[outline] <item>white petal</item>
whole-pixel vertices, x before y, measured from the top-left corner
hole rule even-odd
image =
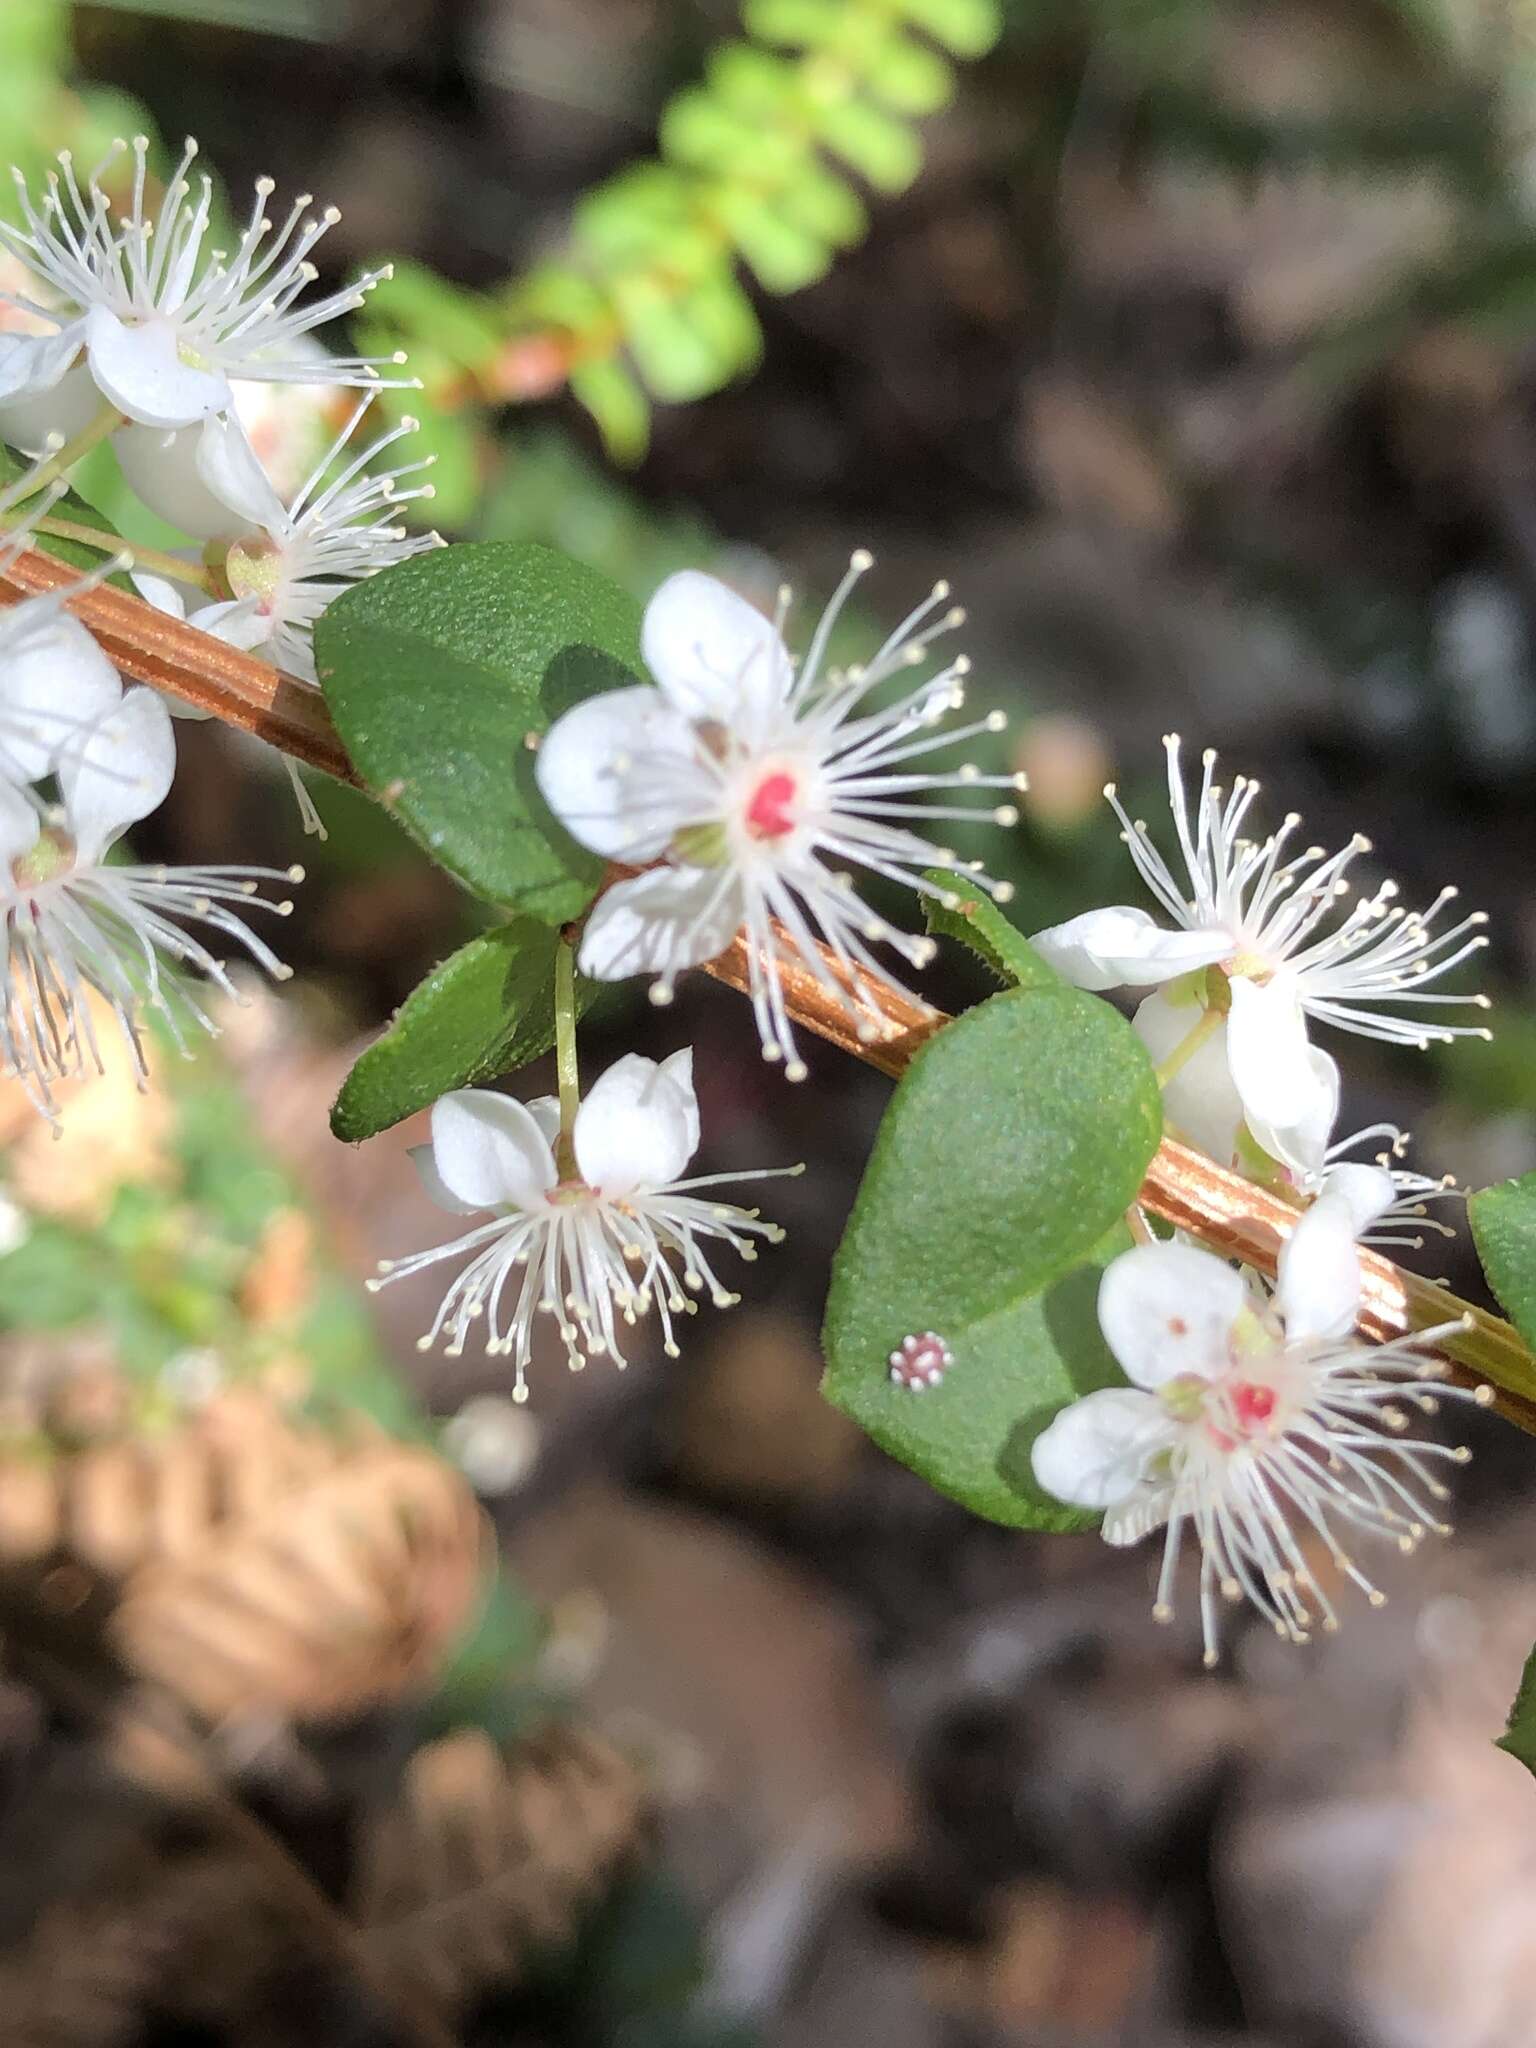
[[[0,763],[20,781],[35,781],[54,770],[67,752],[79,749],[90,729],[120,703],[123,693],[118,674],[87,628],[51,603],[22,603],[0,614]]]
[[[174,430],[132,424],[114,435],[113,446],[126,479],[146,505],[180,531],[202,541],[232,542],[250,534],[249,523],[217,496],[203,476],[199,461],[205,429],[201,423]]]
[[[1314,1184],[1321,1175],[1338,1114],[1341,1084],[1337,1062],[1327,1053],[1309,1045],[1307,1057],[1314,1085],[1301,1099],[1297,1121],[1289,1126],[1267,1123],[1251,1114],[1247,1118],[1254,1137],[1262,1148],[1287,1167],[1305,1185]]]
[[[644,685],[610,692],[584,701],[557,719],[541,741],[534,761],[537,784],[552,812],[577,840],[602,856],[642,863],[661,855],[680,826],[697,817],[697,806],[679,808],[657,794],[658,780],[669,793],[679,782],[688,785],[695,751],[693,729],[656,689]],[[707,802],[708,785],[700,774],[698,781]]]
[[[272,615],[262,615],[257,598],[219,600],[193,611],[189,616],[188,623],[230,645],[251,652],[263,645],[271,638],[276,623]]]
[[[1342,1336],[1352,1329],[1358,1307],[1362,1281],[1356,1238],[1356,1222],[1345,1196],[1325,1194],[1312,1204],[1292,1231],[1279,1253],[1276,1303],[1289,1341]]]
[[[1397,1190],[1390,1173],[1382,1167],[1360,1162],[1346,1161],[1329,1168],[1323,1178],[1322,1193],[1345,1203],[1352,1218],[1357,1236],[1367,1230],[1392,1207],[1397,1198]]]
[[[0,438],[34,457],[42,452],[51,435],[72,439],[90,425],[102,408],[102,398],[83,359],[70,368],[59,381],[0,402]]]
[[[525,1106],[546,1141],[553,1151],[560,1131],[561,1115],[558,1096],[547,1096],[530,1100]]]
[[[1182,1373],[1210,1378],[1228,1363],[1230,1330],[1248,1301],[1240,1271],[1209,1252],[1174,1241],[1135,1246],[1112,1261],[1099,1284],[1098,1313],[1103,1336],[1129,1379],[1141,1388],[1154,1389]]]
[[[439,1179],[460,1204],[473,1211],[510,1206],[533,1210],[556,1184],[557,1173],[551,1146],[528,1109],[508,1096],[468,1088],[446,1095],[434,1106],[431,1119],[433,1157]]]
[[[0,864],[7,869],[11,863],[30,851],[36,844],[40,835],[41,821],[38,812],[20,791],[0,780]]]
[[[12,429],[18,422],[9,415],[11,406],[48,394],[57,394],[78,407],[80,393],[59,394],[59,389],[80,351],[84,338],[83,322],[75,320],[51,335],[0,334],[0,417],[7,439],[16,438]],[[84,380],[86,412],[82,427],[99,407],[100,399],[88,377]],[[79,428],[60,419],[55,430],[69,435]]]
[[[713,958],[726,949],[742,920],[741,888],[729,871],[666,866],[619,883],[604,893],[588,917],[577,961],[583,973],[598,980],[621,980],[638,974],[672,975]]]
[[[1116,1547],[1126,1547],[1139,1541],[1153,1529],[1167,1522],[1173,1503],[1175,1489],[1166,1482],[1146,1481],[1129,1497],[1107,1509],[1101,1527],[1104,1542]]]
[[[185,587],[163,576],[134,570],[130,578],[139,596],[156,609],[175,619],[185,620],[187,616],[187,600]]]
[[[587,1094],[576,1115],[573,1138],[577,1162],[584,1182],[613,1198],[641,1189],[663,1187],[681,1177],[691,1154],[689,1105],[681,1090],[655,1062],[638,1055],[626,1055],[608,1069]]]
[[[224,509],[239,522],[243,530],[282,533],[287,527],[287,511],[266,475],[237,414],[212,416],[202,428],[196,444],[196,470],[202,483]]]
[[[642,648],[647,665],[667,698],[688,717],[714,719],[728,725],[738,725],[744,712],[765,711],[782,702],[794,677],[791,659],[771,621],[727,585],[694,569],[669,576],[649,601],[642,626]]]
[[[1229,1066],[1252,1130],[1269,1134],[1280,1146],[1277,1157],[1302,1140],[1291,1135],[1315,1131],[1319,1122],[1329,1117],[1331,1093],[1338,1077],[1317,1065],[1309,1040],[1295,976],[1285,971],[1262,986],[1241,976],[1233,979],[1227,1033]]]
[[[156,319],[130,327],[104,306],[93,306],[85,317],[85,335],[91,371],[100,392],[130,419],[150,428],[171,429],[191,425],[232,404],[233,394],[224,376],[194,368],[181,361],[178,333],[173,322]]]
[[[1227,1027],[1223,1022],[1164,1086],[1163,1093],[1165,1120],[1172,1133],[1224,1165],[1232,1165],[1244,1109],[1227,1062]],[[1133,1025],[1156,1064],[1167,1060],[1201,1020],[1203,1009],[1195,1003],[1174,1003],[1158,992],[1145,998],[1134,1013]]]
[[[1235,938],[1223,928],[1164,931],[1143,909],[1112,906],[1086,913],[1034,935],[1029,944],[1074,986],[1094,992],[1116,987],[1159,984],[1227,957],[1235,950]]]
[[[698,1148],[701,1137],[700,1115],[693,1076],[694,1053],[692,1047],[684,1047],[661,1062],[660,1071],[678,1088],[684,1099],[688,1120],[689,1138],[687,1156],[690,1160]]]
[[[59,784],[80,866],[95,865],[126,828],[154,811],[169,793],[175,770],[175,741],[170,715],[156,691],[137,686],[124,695],[119,705],[98,723],[79,745],[66,751],[58,766]]]
[[[437,1168],[432,1145],[428,1143],[409,1148],[409,1156],[419,1176],[425,1191],[435,1204],[451,1213],[466,1215],[476,1213],[483,1205],[461,1201],[446,1184]]]
[[[1160,1404],[1151,1395],[1133,1388],[1095,1391],[1067,1405],[1037,1437],[1030,1451],[1036,1481],[1056,1498],[1079,1507],[1101,1510],[1119,1505],[1142,1489],[1151,1461],[1174,1440],[1174,1429]]]

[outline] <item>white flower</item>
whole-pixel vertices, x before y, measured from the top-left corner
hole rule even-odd
[[[161,577],[140,579],[144,594],[160,608],[245,651],[257,651],[282,670],[312,685],[317,682],[312,646],[313,624],[344,589],[420,552],[443,545],[437,533],[411,535],[397,520],[401,505],[433,496],[431,485],[400,490],[401,481],[431,468],[434,457],[377,470],[371,466],[384,451],[417,429],[416,421],[403,421],[342,462],[354,431],[373,399],[365,396],[288,506],[278,497],[239,426],[224,419],[208,423],[204,441],[222,443],[217,468],[219,488],[235,528],[220,571],[229,596],[190,608],[176,587]],[[327,475],[339,461],[343,465],[327,483]]]
[[[1429,1527],[1445,1534],[1432,1509],[1447,1493],[1433,1475],[1435,1461],[1465,1462],[1466,1450],[1404,1438],[1412,1410],[1433,1415],[1439,1394],[1462,1395],[1486,1404],[1490,1390],[1425,1389],[1442,1368],[1426,1351],[1456,1323],[1376,1347],[1351,1335],[1362,1285],[1354,1234],[1383,1190],[1361,1202],[1338,1191],[1323,1196],[1300,1218],[1281,1252],[1277,1289],[1267,1297],[1247,1275],[1204,1250],[1178,1241],[1138,1246],[1110,1263],[1099,1289],[1099,1317],[1105,1340],[1133,1385],[1090,1393],[1062,1410],[1036,1440],[1031,1458],[1039,1484],[1062,1501],[1104,1512],[1103,1537],[1124,1545],[1167,1525],[1154,1615],[1171,1619],[1175,1575],[1184,1532],[1192,1529],[1200,1554],[1200,1603],[1207,1664],[1217,1660],[1218,1599],[1251,1602],[1288,1640],[1303,1641],[1317,1620],[1326,1631],[1338,1626],[1333,1604],[1312,1574],[1308,1546],[1320,1543],[1336,1567],[1379,1605],[1382,1597],[1342,1546],[1349,1530],[1386,1538],[1410,1552]]]
[[[1431,1177],[1400,1165],[1409,1143],[1408,1135],[1392,1125],[1380,1124],[1362,1129],[1330,1146],[1314,1171],[1299,1176],[1299,1186],[1308,1194],[1344,1193],[1361,1215],[1361,1239],[1366,1244],[1421,1250],[1427,1232],[1446,1238],[1455,1237],[1455,1226],[1428,1213],[1429,1202],[1464,1199],[1452,1176]],[[1349,1156],[1357,1148],[1385,1139],[1388,1147],[1369,1163]]]
[[[1420,1046],[1462,1035],[1490,1036],[1484,1026],[1452,1025],[1396,1012],[1457,1004],[1487,1009],[1487,997],[1430,992],[1427,987],[1485,944],[1480,912],[1436,932],[1434,922],[1458,892],[1447,888],[1421,913],[1400,908],[1391,881],[1338,916],[1337,902],[1349,892],[1345,870],[1370,844],[1359,835],[1332,856],[1316,847],[1288,855],[1287,846],[1300,821],[1294,813],[1262,841],[1242,835],[1259,784],[1238,776],[1229,795],[1214,784],[1216,755],[1207,750],[1193,821],[1186,800],[1176,736],[1166,739],[1170,804],[1187,881],[1183,886],[1155,848],[1143,823],[1127,817],[1112,786],[1107,791],[1140,875],[1177,929],[1167,931],[1137,907],[1094,910],[1035,936],[1031,943],[1075,985],[1089,989],[1166,985],[1138,1008],[1136,1026],[1159,1062],[1179,1051],[1211,1001],[1227,1008],[1164,1090],[1169,1122],[1224,1163],[1236,1153],[1242,1121],[1265,1151],[1294,1167],[1325,1146],[1338,1108],[1338,1069],[1308,1038],[1309,1019],[1392,1043]]]
[[[233,380],[312,384],[319,368],[331,384],[359,384],[377,373],[361,359],[317,358],[298,344],[315,329],[360,306],[389,270],[374,271],[337,291],[298,303],[318,274],[310,253],[338,216],[333,210],[311,217],[309,195],[300,198],[279,226],[266,216],[273,180],[258,180],[254,204],[232,254],[205,249],[212,202],[211,180],[189,176],[197,145],[191,141],[158,206],[147,208],[147,139],[134,139],[132,197],[127,211],[115,212],[100,179],[129,145],[120,141],[82,184],[66,151],[39,204],[17,173],[21,227],[0,221],[0,242],[28,269],[30,292],[6,294],[7,303],[47,325],[46,334],[0,334],[0,433],[17,445],[36,447],[50,431],[72,436],[86,427],[106,403],[134,424],[118,443],[125,469],[146,500],[187,532],[198,527],[181,513],[196,494],[201,425],[234,405]]]
[[[186,1019],[210,1033],[216,1028],[174,967],[189,962],[230,996],[236,994],[224,964],[171,919],[189,917],[236,941],[275,977],[288,971],[230,906],[253,902],[284,915],[292,906],[257,898],[260,881],[282,878],[265,869],[144,867],[112,864],[107,856],[124,831],[162,803],[174,775],[175,745],[171,719],[162,700],[148,688],[116,689],[115,702],[103,710],[93,675],[77,690],[62,671],[57,678],[56,703],[71,736],[51,757],[62,801],[50,807],[29,791],[0,782],[0,914],[4,924],[0,957],[0,1055],[44,1114],[54,1114],[53,1083],[104,1066],[91,1017],[91,990],[111,1006],[141,1080],[147,1070],[139,1033],[143,1010],[158,1011],[184,1050]]]
[[[963,700],[963,657],[883,709],[869,709],[870,695],[884,680],[925,658],[929,642],[964,616],[956,611],[925,624],[949,592],[940,584],[862,668],[823,670],[828,640],[847,595],[871,560],[857,553],[797,666],[780,636],[787,594],[773,623],[725,585],[694,570],[669,577],[647,606],[641,638],[646,661],[659,686],[623,689],[581,703],[554,724],[536,755],[538,783],[555,816],[587,847],[614,860],[655,866],[606,890],[587,919],[579,965],[597,980],[654,974],[653,999],[667,1001],[677,973],[715,957],[744,929],[751,972],[751,997],[765,1057],[787,1059],[790,1076],[801,1077],[780,972],[792,960],[807,968],[869,1038],[876,1029],[822,962],[814,941],[820,935],[854,983],[905,992],[869,947],[884,940],[915,967],[932,958],[933,941],[897,930],[861,900],[849,876],[826,863],[846,860],[924,893],[940,896],[923,869],[963,865],[911,829],[920,820],[987,815],[923,800],[936,789],[1018,788],[1020,779],[914,766],[934,751],[1004,723],[1001,713],[943,734],[935,729]],[[992,814],[1000,823],[1016,821],[1007,805]],[[980,879],[1001,901],[1009,890]]]
[[[572,1370],[603,1354],[624,1365],[619,1324],[632,1326],[654,1305],[660,1318],[666,1353],[677,1356],[673,1317],[696,1307],[689,1293],[706,1290],[717,1307],[734,1303],[712,1268],[706,1246],[716,1240],[750,1261],[756,1257],[755,1238],[777,1243],[784,1233],[752,1212],[719,1201],[705,1191],[731,1181],[799,1172],[798,1168],[681,1179],[700,1137],[690,1049],[657,1063],[634,1054],[619,1059],[592,1087],[575,1115],[568,1154],[559,1138],[559,1101],[544,1097],[527,1106],[497,1093],[467,1088],[441,1098],[432,1111],[432,1142],[412,1153],[429,1194],[453,1214],[495,1211],[491,1219],[443,1246],[381,1265],[373,1290],[447,1259],[475,1254],[449,1287],[421,1349],[447,1331],[449,1355],[459,1355],[476,1320],[485,1316],[488,1352],[514,1358],[514,1399],[524,1401],[536,1311],[555,1316]]]

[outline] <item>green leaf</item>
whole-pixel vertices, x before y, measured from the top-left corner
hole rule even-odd
[[[1532,1650],[1525,1664],[1517,1693],[1511,1707],[1504,1735],[1496,1741],[1496,1746],[1512,1756],[1536,1777],[1536,1649]]]
[[[995,43],[1002,30],[1002,10],[997,0],[899,0],[900,13],[959,56],[982,57]]]
[[[1528,1346],[1536,1349],[1536,1172],[1482,1190],[1469,1197],[1468,1213],[1473,1236],[1488,1282]],[[1510,1377],[1500,1376],[1506,1390],[1521,1391],[1536,1399],[1536,1362],[1529,1364],[1524,1389],[1513,1387]]]
[[[638,603],[600,573],[548,549],[528,543],[483,542],[430,551],[349,590],[321,617],[315,632],[316,665],[337,727],[362,778],[434,858],[483,896],[556,925],[579,915],[595,894],[603,866],[558,825],[537,791],[529,741],[578,700],[636,681],[640,668]]]
[[[72,488],[51,502],[48,516],[98,531],[104,536],[101,548],[51,534],[34,534],[30,543],[36,550],[86,573],[100,569],[105,558],[116,551],[120,536],[115,526]],[[32,465],[6,445],[0,443],[0,489],[19,481]],[[116,587],[132,592],[133,587],[124,575],[115,575],[108,580]]]
[[[816,108],[817,129],[823,141],[878,190],[889,193],[900,192],[913,182],[921,168],[922,152],[917,136],[906,123],[866,103],[847,98]]]
[[[349,1143],[366,1139],[426,1107],[454,1089],[490,1081],[535,1059],[554,1044],[553,980],[558,931],[531,918],[521,918],[473,939],[443,962],[410,994],[383,1035],[360,1056],[343,1084],[330,1118],[334,1135]],[[583,1009],[593,993],[591,984],[578,983],[578,1003]]]
[[[571,392],[592,415],[602,435],[606,451],[617,462],[628,465],[641,460],[649,443],[651,408],[642,386],[624,364],[612,358],[596,358],[573,367],[568,381]]]
[[[836,1260],[825,1328],[826,1395],[887,1451],[977,1513],[1007,1525],[1050,1530],[1084,1526],[1084,1517],[1045,1496],[1034,1483],[1029,1456],[1034,1439],[1066,1401],[1121,1380],[1097,1327],[1098,1268],[1129,1241],[1122,1222],[1159,1139],[1160,1103],[1151,1063],[1133,1032],[1106,1002],[1060,985],[1037,985],[1001,993],[960,1017],[918,1054],[892,1099]],[[892,1382],[887,1359],[906,1336],[932,1330],[948,1345],[953,1359],[940,1385],[918,1393]]]
[[[929,932],[957,940],[971,950],[1006,986],[1049,989],[1066,986],[1057,972],[1041,959],[985,891],[948,870],[929,870],[924,878],[946,892],[954,907],[950,908],[943,897],[923,899]]]

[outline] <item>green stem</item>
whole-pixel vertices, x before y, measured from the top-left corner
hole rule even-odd
[[[1163,1089],[1178,1074],[1201,1047],[1209,1040],[1225,1021],[1224,1012],[1214,1008],[1204,1008],[1196,1024],[1155,1069],[1158,1086]]]
[[[31,529],[40,534],[68,540],[117,555],[127,569],[143,569],[194,587],[211,596],[221,595],[211,571],[159,550],[124,542],[114,535],[79,523],[49,516],[36,520]]]
[[[127,419],[120,409],[106,402],[82,430],[58,449],[26,480],[26,498],[30,499],[66,474],[78,461],[113,434]]]
[[[574,1149],[574,1126],[580,1098],[576,1029],[575,956],[572,944],[562,936],[557,948],[555,968],[554,1013],[560,1122],[555,1150],[557,1167],[563,1180],[578,1177]]]

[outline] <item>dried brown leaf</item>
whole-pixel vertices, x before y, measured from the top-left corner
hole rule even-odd
[[[353,1715],[394,1696],[429,1673],[468,1618],[483,1584],[488,1557],[487,1524],[462,1475],[430,1451],[372,1434],[343,1438],[294,1423],[276,1403],[249,1388],[230,1391],[162,1437],[125,1438],[47,1457],[31,1452],[0,1457],[0,1564],[80,1567],[107,1580],[119,1595],[107,1628],[128,1670],[163,1686],[205,1720],[268,1712],[303,1719]]]
[[[361,1839],[351,1910],[385,1967],[428,1992],[445,2013],[461,2009],[482,1992],[517,1981],[532,1953],[571,1939],[582,1910],[600,1895],[645,1832],[645,1798],[637,1772],[613,1749],[585,1732],[555,1727],[505,1754],[480,1730],[464,1730],[423,1748],[409,1763],[400,1801],[370,1821]]]

